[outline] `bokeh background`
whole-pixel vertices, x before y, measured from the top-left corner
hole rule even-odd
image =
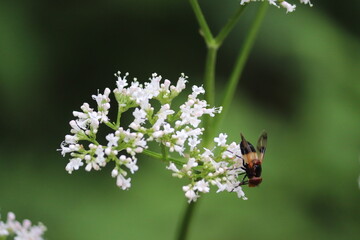
[[[72,111],[77,110],[84,101],[94,104],[90,96],[106,87],[114,88],[115,84],[113,73],[119,70],[144,81],[155,71],[174,82],[182,71],[190,77],[190,84],[201,84],[204,66],[205,47],[188,1],[143,0],[71,1],[11,1],[1,0],[0,7],[0,210],[3,220],[8,211],[14,211],[19,219],[30,218],[35,222],[42,221],[48,228],[46,239],[103,239],[173,239],[186,204],[181,186],[186,182],[173,178],[162,162],[144,157],[139,160],[140,170],[132,177],[132,188],[128,191],[119,190],[110,175],[111,166],[102,171],[86,173],[83,169],[70,175],[64,169],[68,160],[55,151],[70,129],[68,123],[72,118]],[[313,1],[314,7],[299,5],[294,13],[286,14],[284,10],[270,6],[237,91],[235,99],[221,129],[228,133],[230,141],[239,141],[240,131],[254,143],[262,129],[268,130],[269,140],[263,174],[264,182],[259,188],[244,189],[249,200],[244,201],[229,193],[211,193],[201,198],[192,223],[189,239],[360,239],[360,193],[358,180],[360,172],[360,37],[359,18],[360,2],[356,0],[342,1]],[[217,71],[218,101],[221,97],[221,91],[231,71],[233,63],[258,4],[253,2],[246,10],[239,24],[220,50]],[[239,0],[200,1],[212,28],[216,32],[238,5]]]

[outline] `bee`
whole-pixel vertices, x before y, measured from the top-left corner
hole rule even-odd
[[[253,145],[245,139],[245,137],[241,134],[240,150],[242,154],[243,166],[240,168],[244,170],[244,177],[239,185],[247,185],[247,183],[249,187],[255,187],[259,185],[262,181],[261,173],[262,171],[262,163],[266,149],[267,141],[267,134],[264,130],[258,139],[257,148],[257,152]]]

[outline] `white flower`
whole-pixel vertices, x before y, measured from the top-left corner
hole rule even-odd
[[[42,236],[46,230],[45,226],[41,224],[32,226],[32,224],[30,220],[25,219],[22,224],[15,219],[15,214],[9,211],[8,216],[6,223],[1,221],[0,222],[0,237],[6,236],[10,236],[12,238],[10,239],[19,240],[43,240]]]
[[[167,167],[166,168],[174,172],[179,173],[180,171],[179,170],[173,162],[170,162],[169,166]]]
[[[138,170],[138,166],[136,165],[137,161],[137,159],[136,158],[132,159],[133,158],[128,158],[127,161],[129,162],[124,165],[129,169],[132,174],[134,174],[134,172]]]
[[[170,162],[169,166],[165,168],[167,168],[169,170],[173,171],[172,175],[173,177],[182,178],[184,174],[179,170],[173,162]]]
[[[277,0],[268,0],[269,4],[272,5],[279,7],[278,6],[276,3]]]
[[[159,130],[161,125],[163,125],[166,120],[169,114],[170,115],[171,115],[175,113],[175,111],[170,109],[170,105],[168,104],[166,104],[162,106],[161,107],[157,114],[156,115],[158,118],[154,125],[153,124],[153,129],[158,130]]]
[[[96,170],[100,170],[100,168],[96,162],[93,161],[86,164],[88,165],[85,166],[85,170],[89,172],[93,169]]]
[[[7,229],[7,225],[5,223],[1,222],[0,223],[0,237],[9,235],[9,231]]]
[[[287,13],[295,11],[296,6],[295,4],[293,5],[285,1],[281,0],[266,0],[268,1],[270,5],[275,5],[273,6],[279,7],[277,3],[280,3],[281,6],[287,9]],[[256,1],[265,1],[263,0],[241,0],[240,3],[241,5],[245,5],[245,4],[250,2],[251,1],[255,2]],[[311,0],[300,0],[300,3],[307,4],[311,7],[314,5],[309,1]]]
[[[240,4],[243,5],[245,5],[245,3],[248,3],[252,0],[241,0]]]
[[[143,124],[146,120],[146,112],[142,109],[136,108],[133,113],[134,119],[134,121],[130,124],[130,128],[131,127],[136,130],[140,128],[141,124]]]
[[[109,95],[111,91],[109,88],[107,88],[104,90],[104,94],[98,93],[98,95],[92,95],[92,97],[97,103],[99,107],[103,107],[102,106],[110,101],[109,99]]]
[[[216,185],[218,188],[219,189],[215,192],[217,193],[221,192],[227,189],[227,185],[226,184],[222,184],[221,181],[222,180],[218,178],[214,180],[213,179],[211,183],[214,185]]]
[[[77,143],[78,139],[78,137],[73,135],[66,135],[65,138],[65,143],[69,144],[73,144]]]
[[[194,190],[199,190],[197,191],[205,193],[209,192],[210,189],[209,186],[208,182],[207,182],[203,179],[195,183],[194,188]]]
[[[190,147],[191,152],[200,142],[197,137],[191,137],[190,139],[189,137],[188,144]]]
[[[57,150],[60,151],[61,151],[62,156],[64,157],[66,154],[71,152],[71,150],[67,145],[65,142],[66,141],[62,142],[60,146],[62,148]]]
[[[130,181],[131,183],[131,178],[126,179],[122,174],[119,174],[117,177],[116,186],[117,184],[117,186],[122,188],[122,190],[126,190],[126,189],[130,188],[131,184]]]
[[[111,173],[112,178],[113,177],[117,177],[119,173],[118,169],[114,168]]]
[[[200,195],[196,194],[191,185],[187,185],[189,186],[183,186],[183,190],[185,193],[185,195],[188,199],[188,203],[193,202],[191,201],[195,202],[199,196]]]
[[[201,154],[201,158],[204,162],[208,162],[211,161],[214,155],[214,154],[210,149],[204,148],[204,152]]]
[[[201,192],[210,192],[209,183],[213,184],[215,179],[219,178],[218,183],[228,187],[225,182],[231,182],[234,186],[238,172],[232,168],[233,160],[225,154],[223,149],[214,156],[213,152],[199,147],[204,129],[199,127],[202,116],[206,114],[211,117],[220,112],[222,108],[209,107],[206,101],[197,98],[206,92],[202,86],[192,86],[192,93],[188,95],[187,101],[174,110],[172,101],[186,87],[187,77],[182,73],[174,87],[169,80],[165,79],[162,84],[162,76],[154,73],[148,81],[141,85],[135,78],[131,83],[127,81],[128,72],[123,77],[119,71],[115,76],[117,77],[116,87],[113,91],[118,107],[117,121],[112,123],[108,117],[110,106],[110,89],[106,88],[104,92],[91,96],[96,101],[97,109],[95,110],[87,103],[82,104],[81,111],[73,111],[75,119],[70,122],[71,134],[65,136],[65,140],[61,145],[62,156],[68,153],[72,156],[65,169],[70,173],[84,165],[86,171],[99,170],[112,160],[116,164],[110,175],[116,179],[116,184],[123,190],[130,188],[131,184],[131,178],[126,178],[128,173],[135,173],[139,168],[137,164],[137,154],[143,152],[148,146],[148,141],[155,141],[169,148],[169,152],[174,152],[187,159],[187,163],[178,169],[173,162],[167,168],[172,171],[173,176],[181,178],[186,177],[192,180],[192,184],[184,188],[185,194],[189,201],[195,201]],[[131,111],[134,119],[127,128],[117,126],[125,111]],[[98,130],[102,130],[103,125],[112,129],[104,135],[107,142],[104,146],[98,143],[103,141],[98,135]],[[226,135],[222,134],[216,140],[219,146],[226,146]],[[124,151],[126,155],[117,156],[120,151]],[[83,142],[90,142],[87,147]],[[198,178],[200,172],[203,178]]]
[[[241,186],[238,186],[232,190],[235,192],[236,192],[238,197],[243,199],[246,200],[248,199],[246,198],[244,192],[242,190]]]
[[[301,3],[305,4],[309,4],[310,8],[311,7],[314,5],[309,1],[311,0],[300,0]]]
[[[103,146],[99,145],[98,145],[96,149],[95,154],[97,155],[95,159],[95,162],[100,166],[104,166],[106,165],[106,161],[104,160],[106,160],[104,156],[105,156],[105,152]],[[95,167],[94,168],[95,170]]]
[[[179,154],[183,156],[185,154],[183,153],[185,149],[183,146],[174,145],[174,150],[179,153]]]
[[[227,134],[220,133],[219,136],[220,137],[215,137],[214,140],[214,142],[216,142],[218,146],[225,146],[226,144]]]
[[[127,72],[123,78],[121,78],[121,72],[118,71],[117,74],[114,75],[117,77],[118,81],[116,82],[117,88],[119,91],[123,91],[121,90],[128,85],[126,78],[129,74]]]
[[[192,91],[193,91],[191,95],[189,95],[190,98],[195,99],[196,99],[196,97],[200,94],[204,94],[205,92],[204,88],[202,86],[198,87],[195,85],[192,87]]]
[[[184,129],[180,130],[182,131],[178,131],[171,137],[174,139],[176,139],[176,144],[181,145],[179,146],[183,146],[185,142],[188,137],[188,132]]]
[[[186,84],[187,80],[186,81],[187,77],[188,76],[183,75],[185,74],[183,73],[182,72],[181,77],[179,77],[176,87],[174,88],[176,92],[180,92],[184,89],[185,89]]]
[[[68,163],[66,167],[66,172],[67,170],[69,174],[71,174],[73,170],[78,170],[80,166],[82,166],[85,164],[83,163],[81,158],[72,158],[69,163]]]
[[[109,147],[116,146],[114,147],[118,146],[119,137],[115,136],[112,132],[110,135],[109,133],[106,137],[106,140],[108,140],[108,144],[106,145]]]
[[[286,9],[287,9],[287,13],[290,12],[291,12],[295,11],[296,5],[292,5],[285,1],[283,1],[279,4]]]
[[[162,76],[161,75],[157,75],[157,73],[153,73],[152,76],[152,78],[150,78],[150,83],[145,83],[144,93],[145,91],[148,97],[148,98],[152,98],[158,96],[158,95],[160,91],[160,82],[162,78]]]
[[[165,134],[169,134],[174,132],[175,130],[176,129],[172,128],[170,124],[166,123],[162,125],[163,129],[163,133]]]
[[[93,120],[100,120],[100,122],[107,122],[108,120],[108,116],[107,118],[108,111],[110,108],[110,100],[109,95],[111,91],[108,87],[104,90],[104,94],[97,93],[99,94],[97,95],[92,95],[92,97],[95,101],[96,100],[98,107],[98,112],[95,112],[91,115],[95,116],[93,118]]]

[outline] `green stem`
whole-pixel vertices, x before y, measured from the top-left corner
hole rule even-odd
[[[194,12],[198,22],[199,23],[201,32],[204,38],[207,45],[211,44],[213,41],[213,37],[209,27],[206,21],[201,9],[197,0],[189,0]]]
[[[168,153],[165,145],[162,144],[161,147],[162,155],[164,160],[167,161],[168,159]]]
[[[148,156],[159,159],[171,162],[174,162],[175,164],[182,165],[186,163],[186,161],[178,159],[177,159],[167,156],[167,159],[164,159],[163,155],[159,153],[151,151],[147,149],[144,149],[142,153]]]
[[[185,240],[187,236],[188,230],[189,227],[191,222],[192,216],[193,215],[196,202],[192,202],[188,204],[187,205],[186,210],[181,223],[177,237],[177,240]]]
[[[208,47],[208,49],[205,66],[204,81],[205,95],[205,99],[209,105],[213,106],[215,103],[215,69],[216,63],[217,51],[218,49],[214,47]]]
[[[234,14],[228,21],[217,36],[216,36],[215,40],[218,46],[220,46],[231,31],[234,27],[238,21],[241,15],[245,9],[247,5],[246,3],[245,5],[241,5]]]
[[[236,89],[242,73],[252,47],[255,41],[257,34],[265,15],[266,11],[268,7],[268,3],[264,1],[261,5],[251,26],[244,43],[239,53],[233,70],[231,74],[226,87],[222,104],[223,108],[223,112],[217,116],[214,122],[213,127],[214,129],[218,129],[219,125],[228,111],[231,103],[233,99]]]
[[[105,122],[105,126],[106,125],[112,129],[116,131],[118,128],[117,126],[110,122]]]
[[[204,80],[205,95],[205,99],[210,106],[214,106],[215,104],[215,72],[216,60],[218,48],[216,47],[208,47],[208,51],[206,59],[205,67]],[[204,126],[205,130],[204,135],[204,145],[205,147],[209,147],[210,141],[211,135],[212,137],[212,132],[213,128],[211,127],[213,120],[212,118],[208,116],[204,116],[203,123],[204,121]]]
[[[116,124],[116,128],[117,130],[120,126],[120,120],[122,112],[121,110],[122,110],[119,102],[118,104],[118,108],[117,117]]]

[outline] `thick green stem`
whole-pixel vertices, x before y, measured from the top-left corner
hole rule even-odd
[[[204,87],[206,92],[205,99],[209,105],[214,106],[215,104],[215,70],[217,53],[218,49],[233,28],[237,22],[246,5],[239,8],[220,32],[216,38],[214,38],[208,26],[197,0],[189,0],[200,26],[202,34],[207,45],[208,50],[205,67],[204,82]],[[263,3],[260,8],[258,13],[250,29],[250,31],[240,52],[229,80],[226,88],[225,95],[222,106],[223,106],[225,111],[227,111],[233,98],[237,84],[248,56],[265,13],[268,3]],[[204,146],[209,147],[212,141],[210,141],[218,127],[222,117],[226,112],[219,115],[215,122],[211,118],[207,117],[204,120],[204,126],[205,130],[204,135]],[[184,240],[186,239],[192,216],[194,211],[195,203],[191,202],[187,207],[186,211],[183,217],[182,222],[177,237],[178,240]],[[151,153],[154,157],[156,153]],[[162,156],[166,156],[164,152]]]
[[[200,27],[203,36],[207,46],[208,51],[206,59],[204,77],[205,99],[209,105],[213,106],[215,102],[215,70],[217,51],[218,47],[208,25],[197,0],[189,0],[194,12]],[[203,126],[205,129],[203,140],[204,138],[203,144],[207,147],[210,141],[210,137],[212,133],[210,132],[210,128],[212,120],[209,116],[205,116],[203,120]]]
[[[217,52],[217,48],[215,47],[209,47],[208,50],[205,67],[204,81],[205,95],[205,99],[210,106],[214,106],[215,104],[215,71]],[[211,127],[213,120],[212,118],[208,116],[204,116],[204,117],[203,121],[205,130],[204,135],[204,145],[205,147],[209,147],[210,142],[212,134],[213,128]]]
[[[221,106],[223,106],[223,112],[217,116],[212,127],[217,130],[221,122],[228,111],[231,103],[233,99],[236,89],[242,73],[252,47],[255,41],[257,34],[265,15],[268,6],[268,2],[263,2],[259,8],[259,9],[247,35],[244,43],[239,53],[233,70],[227,83],[223,99]]]
[[[207,45],[207,54],[205,66],[204,81],[204,87],[206,92],[205,99],[210,106],[215,106],[215,70],[217,54],[218,49],[222,43],[234,27],[238,21],[246,5],[244,6],[240,6],[233,16],[229,20],[222,30],[220,32],[216,38],[214,38],[206,21],[197,0],[189,0],[198,21],[202,33],[204,38]],[[213,126],[214,119],[206,115],[203,120],[203,125],[205,129],[203,140],[203,145],[206,147],[211,147],[211,140],[213,136],[216,129]]]
[[[205,66],[204,81],[205,95],[205,99],[210,106],[213,106],[215,103],[215,70],[217,54],[217,48],[215,47],[209,47],[208,49]]]
[[[185,240],[187,236],[188,230],[189,227],[192,219],[192,215],[193,215],[196,202],[192,202],[188,204],[187,204],[185,213],[184,214],[181,225],[180,226],[179,231],[177,236],[177,240]]]

